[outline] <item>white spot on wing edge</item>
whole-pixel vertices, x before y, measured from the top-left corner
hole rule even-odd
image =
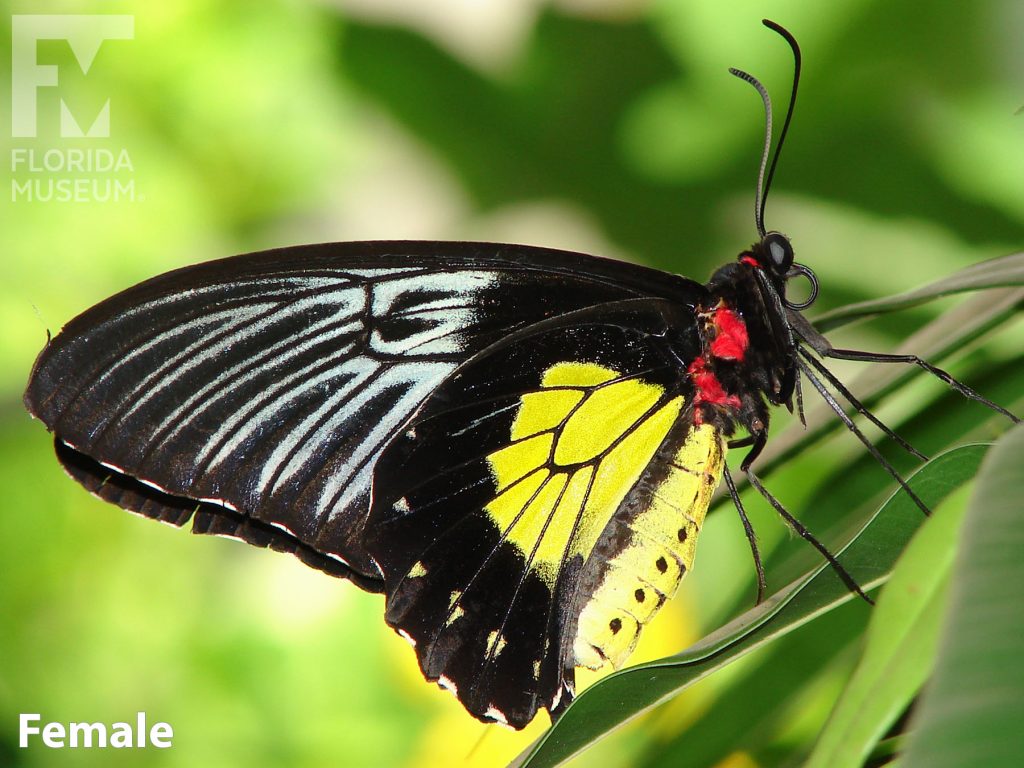
[[[154,489],[162,493],[170,495],[175,495],[163,487],[151,481],[140,478],[136,478],[141,484],[145,485]]]
[[[201,497],[196,500],[202,503],[207,503],[221,506],[234,512],[239,512],[237,506],[227,500],[209,497]]]
[[[569,682],[563,681],[557,689],[550,706],[550,710],[557,709],[564,693],[568,694],[570,698],[575,695],[574,688]]]
[[[279,522],[270,521],[270,525],[283,531],[290,536],[294,538],[298,538],[292,530],[291,530],[285,525]]]
[[[497,709],[493,703],[488,706],[488,707],[483,716],[505,726],[509,725],[507,717],[504,713]]]
[[[437,679],[437,683],[441,688],[449,691],[458,697],[458,690],[456,684],[450,679],[443,675]]]
[[[407,642],[408,642],[411,647],[416,648],[417,644],[416,640],[407,632],[400,628],[395,631]]]

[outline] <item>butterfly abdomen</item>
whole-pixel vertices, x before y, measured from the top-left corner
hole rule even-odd
[[[711,425],[690,426],[687,419],[680,419],[667,437],[647,472],[620,507],[581,576],[581,590],[592,589],[580,611],[573,647],[576,665],[596,669],[608,663],[618,669],[634,649],[641,630],[674,593],[694,561],[696,541],[714,491],[720,481],[724,463],[723,434]]]

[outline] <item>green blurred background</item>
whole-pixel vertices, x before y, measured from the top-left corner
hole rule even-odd
[[[1024,76],[1024,6],[1014,0],[926,5],[902,0],[773,3],[615,0],[335,0],[331,2],[15,2],[3,16],[3,47],[11,44],[12,13],[116,13],[134,16],[134,39],[106,42],[85,75],[65,41],[40,42],[38,61],[59,66],[59,87],[40,89],[38,138],[3,136],[8,184],[79,176],[134,184],[135,200],[49,202],[1,197],[0,235],[5,271],[0,293],[0,766],[418,766],[503,763],[543,730],[542,716],[525,735],[478,725],[447,695],[419,679],[411,651],[381,621],[381,599],[304,568],[290,558],[157,526],[95,501],[61,474],[43,428],[31,422],[19,401],[33,358],[51,332],[96,301],[160,271],[233,253],[314,241],[396,238],[518,241],[617,256],[703,279],[755,239],[751,210],[764,114],[754,91],[725,72],[732,65],[764,79],[782,109],[792,66],[786,45],[758,23],[766,12],[794,32],[806,55],[799,108],[767,212],[767,224],[792,236],[799,258],[819,272],[823,308],[908,289],[988,257],[1021,250],[1024,209]],[[730,695],[730,674],[718,675],[578,761],[612,767],[634,764],[687,724],[702,723],[698,765],[780,765],[819,728],[853,659],[849,627],[863,625],[865,607],[852,604],[810,638],[791,640],[774,677]],[[733,515],[714,514],[706,528],[697,570],[645,638],[636,660],[678,651],[752,599],[750,555]],[[139,709],[174,725],[174,748],[123,751],[17,749],[17,713],[40,712],[46,721],[130,721]],[[132,168],[89,174],[11,170],[11,150],[73,147],[127,150]],[[853,463],[860,453],[846,438],[771,478],[773,490],[799,512],[822,499],[806,479],[819,463]],[[844,343],[886,349],[949,304],[940,302],[838,335]],[[58,135],[59,97],[85,122],[110,98],[110,137],[71,140]],[[1000,364],[1019,356],[1020,332],[991,338],[973,359]],[[782,528],[757,508],[754,517],[769,549]],[[0,56],[9,97],[11,56]],[[985,390],[1005,402],[1020,393]]]

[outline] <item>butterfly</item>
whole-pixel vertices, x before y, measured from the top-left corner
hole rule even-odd
[[[385,621],[414,647],[424,677],[451,691],[475,718],[522,728],[543,708],[556,718],[575,697],[575,668],[621,667],[647,624],[694,564],[696,542],[715,489],[724,478],[751,541],[761,598],[766,581],[753,534],[726,462],[727,447],[749,447],[738,469],[799,534],[811,542],[855,591],[868,598],[825,547],[768,492],[752,468],[767,440],[772,407],[801,408],[801,380],[809,381],[911,497],[914,493],[851,421],[828,387],[897,440],[824,366],[823,359],[910,363],[924,368],[965,395],[1016,419],[919,357],[835,349],[801,314],[818,295],[815,273],[796,261],[789,238],[764,227],[764,204],[795,102],[801,54],[794,38],[775,22],[764,22],[790,42],[796,70],[787,116],[765,181],[772,140],[768,93],[753,76],[732,70],[760,92],[769,116],[755,208],[759,240],[704,282],[579,253],[508,244],[379,241],[299,246],[216,260],[164,274],[117,294],[70,321],[39,354],[26,390],[25,407],[54,434],[57,457],[70,476],[98,497],[146,517],[292,554],[308,565],[385,596]],[[795,278],[810,284],[810,296],[798,302],[786,293]]]

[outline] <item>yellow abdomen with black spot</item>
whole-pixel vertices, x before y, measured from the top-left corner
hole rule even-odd
[[[676,591],[683,577],[694,561],[696,541],[714,491],[720,481],[724,465],[724,444],[721,432],[706,424],[688,427],[678,448],[669,451],[662,478],[643,482],[634,490],[633,509],[621,510],[612,523],[623,530],[613,532],[626,543],[609,558],[596,551],[586,568],[593,574],[598,574],[596,587],[583,604],[579,617],[573,649],[577,665],[596,669],[609,662],[616,670],[623,664],[635,646],[641,629]]]

